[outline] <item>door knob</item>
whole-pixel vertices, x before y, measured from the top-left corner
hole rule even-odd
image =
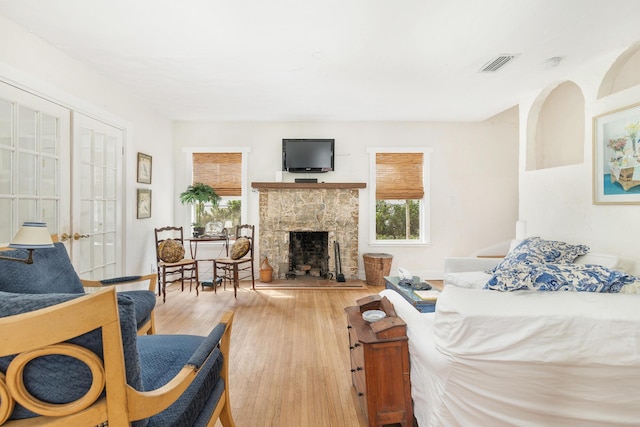
[[[86,238],[91,237],[87,234],[80,234],[76,232],[73,236],[74,240],[78,240],[82,238]]]
[[[60,237],[60,241],[63,242],[67,240],[71,237],[70,235],[66,233],[62,233],[62,235]]]

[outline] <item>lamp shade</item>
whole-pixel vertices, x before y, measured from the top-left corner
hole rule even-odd
[[[53,243],[45,223],[39,222],[24,222],[14,237],[13,241],[8,245],[10,248],[25,249],[30,249],[53,248]]]
[[[226,222],[225,220],[224,227],[225,229],[230,228],[234,227],[233,226],[233,225],[232,221],[227,220]]]

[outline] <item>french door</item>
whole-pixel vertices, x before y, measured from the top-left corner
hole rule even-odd
[[[24,221],[45,221],[50,232],[65,242],[75,268],[82,278],[99,279],[122,273],[122,240],[117,230],[121,230],[121,174],[123,131],[74,112],[54,102],[4,83],[0,81],[0,242],[8,243]]]
[[[81,278],[92,279],[100,279],[122,276],[122,232],[122,199],[121,194],[122,184],[123,130],[73,111],[72,118],[73,136],[72,140],[73,156],[71,191],[71,231],[67,238],[71,243],[71,251],[75,268]]]
[[[46,222],[51,233],[57,233],[70,227],[70,199],[69,186],[71,181],[70,174],[70,110],[8,85],[0,84],[0,159],[2,166],[0,184],[0,242],[9,242],[24,221],[39,221]]]

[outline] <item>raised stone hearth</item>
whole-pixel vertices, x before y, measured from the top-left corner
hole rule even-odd
[[[360,184],[356,187],[347,183],[348,188],[338,188],[335,184],[325,189],[321,184],[300,186],[290,185],[285,188],[279,187],[274,183],[275,188],[264,183],[253,183],[254,188],[259,188],[259,243],[260,257],[268,257],[275,278],[284,279],[289,269],[289,240],[291,231],[326,231],[328,235],[329,271],[335,274],[334,241],[339,243],[341,252],[342,272],[347,279],[356,279],[358,275],[358,241],[359,195],[358,188],[365,188]]]

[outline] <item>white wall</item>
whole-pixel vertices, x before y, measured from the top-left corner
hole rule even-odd
[[[171,121],[164,119],[144,105],[140,100],[128,95],[123,88],[103,78],[97,73],[62,53],[0,15],[0,81],[7,82],[73,109],[103,120],[115,126],[126,129],[124,176],[126,184],[124,221],[125,229],[125,274],[148,273],[155,262],[153,227],[173,223],[173,205],[168,201],[174,199]],[[151,187],[136,183],[136,160],[138,151],[153,155],[153,178]],[[136,190],[138,186],[152,189],[153,195],[152,218],[143,220],[136,220]]]
[[[368,187],[360,192],[359,244],[361,277],[365,277],[361,254],[369,252],[386,252],[394,255],[392,271],[401,266],[424,278],[441,278],[444,256],[466,255],[476,250],[514,237],[518,202],[517,190],[518,128],[518,113],[516,107],[482,123],[358,122],[199,123],[179,122],[174,124],[175,161],[177,193],[189,184],[185,166],[190,160],[183,151],[183,147],[252,147],[249,156],[249,182],[273,182],[276,171],[281,169],[281,138],[336,138],[335,172],[323,174],[285,174],[284,181],[292,181],[297,177],[313,177],[326,182],[366,182]],[[369,227],[371,207],[369,203],[369,157],[367,147],[432,147],[431,164],[431,244],[417,247],[385,246],[369,246]],[[258,225],[258,193],[253,191],[249,194],[248,221]],[[188,209],[180,204],[175,197],[176,221],[189,227]]]
[[[592,118],[597,115],[636,103],[640,100],[640,86],[635,86],[597,101],[599,86],[606,72],[623,51],[610,53],[584,66],[580,72],[565,77],[580,86],[585,96],[585,121],[584,162],[578,165],[531,171],[525,171],[526,133],[528,116],[534,102],[544,88],[523,98],[520,104],[520,219],[527,221],[528,235],[590,245],[592,251],[618,254],[623,257],[625,269],[633,274],[640,275],[640,244],[638,222],[640,215],[640,205],[593,205],[592,200],[592,177],[593,143]]]
[[[331,137],[337,140],[336,172],[319,176],[323,181],[368,182],[369,170],[367,147],[402,147],[423,146],[432,147],[431,245],[410,248],[394,246],[370,247],[369,242],[369,189],[361,190],[360,227],[360,252],[388,252],[394,255],[393,270],[402,265],[424,278],[438,278],[441,274],[443,257],[451,255],[466,255],[475,250],[513,237],[518,206],[518,125],[517,108],[480,123],[386,123],[364,122],[352,123],[330,122],[308,123],[178,123],[174,125],[153,112],[141,101],[127,94],[125,90],[47,44],[0,15],[0,80],[9,81],[72,108],[127,129],[125,177],[127,183],[125,199],[126,255],[125,273],[147,272],[155,261],[152,245],[154,227],[175,223],[189,226],[185,207],[179,204],[177,195],[187,187],[185,147],[243,146],[251,148],[249,160],[249,181],[272,181],[276,170],[280,169],[280,144],[283,137]],[[135,183],[137,151],[153,156],[153,195],[152,218],[144,220],[135,220],[135,189],[150,187]],[[258,223],[258,195],[252,191],[248,198],[248,222]]]

